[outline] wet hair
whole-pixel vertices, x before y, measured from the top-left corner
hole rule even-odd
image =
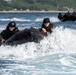
[[[44,18],[43,23],[50,23],[50,19],[48,18]]]

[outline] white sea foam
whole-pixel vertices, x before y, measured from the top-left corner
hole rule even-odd
[[[10,18],[1,18],[0,21],[10,21]]]
[[[43,20],[43,18],[38,18],[34,21],[37,22],[42,22]]]
[[[60,20],[58,18],[54,17],[50,17],[50,21],[53,22],[60,22]]]
[[[15,58],[19,59],[22,58],[20,59],[24,58],[23,59],[33,58],[46,55],[48,54],[63,53],[67,54],[72,53],[76,53],[76,34],[72,33],[75,32],[76,32],[76,31],[72,31],[71,29],[66,29],[68,28],[64,29],[63,27],[56,27],[53,31],[53,33],[47,37],[44,38],[40,43],[36,43],[32,42],[30,44],[30,42],[15,46],[0,46],[0,58],[6,58],[11,57],[9,58],[13,58],[17,59]]]
[[[51,17],[49,18],[51,22],[60,22],[60,20],[56,17]],[[38,22],[42,22],[44,18],[38,18],[34,21]]]
[[[25,21],[29,22],[31,20],[20,18],[13,18],[9,20],[14,21],[18,21],[22,22]]]
[[[1,26],[3,27],[0,27],[0,32],[5,29],[5,26]]]

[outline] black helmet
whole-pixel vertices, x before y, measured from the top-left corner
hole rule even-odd
[[[50,22],[49,18],[44,18],[43,23],[50,23]]]
[[[14,21],[10,21],[12,22],[9,22],[8,27],[16,27],[16,23]]]

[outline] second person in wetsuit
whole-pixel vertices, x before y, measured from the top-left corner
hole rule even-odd
[[[51,33],[52,33],[53,25],[50,21],[49,18],[44,18],[41,29],[40,30],[46,37],[48,32]]]

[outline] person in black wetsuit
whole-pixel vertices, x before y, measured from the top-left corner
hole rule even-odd
[[[76,12],[73,12],[72,15],[72,20],[75,21],[76,21]]]
[[[48,32],[51,33],[52,33],[53,25],[50,21],[49,18],[44,18],[42,26],[40,29],[41,32],[44,33],[44,34],[46,37]]]
[[[12,21],[10,22],[9,23],[6,28],[6,29],[2,31],[0,35],[0,40],[2,44],[4,42],[12,36],[20,30],[16,27],[16,23],[13,21]]]
[[[71,19],[71,15],[69,11],[63,15],[63,21],[70,21]]]
[[[58,19],[61,20],[63,19],[63,15],[60,13],[59,12]]]

